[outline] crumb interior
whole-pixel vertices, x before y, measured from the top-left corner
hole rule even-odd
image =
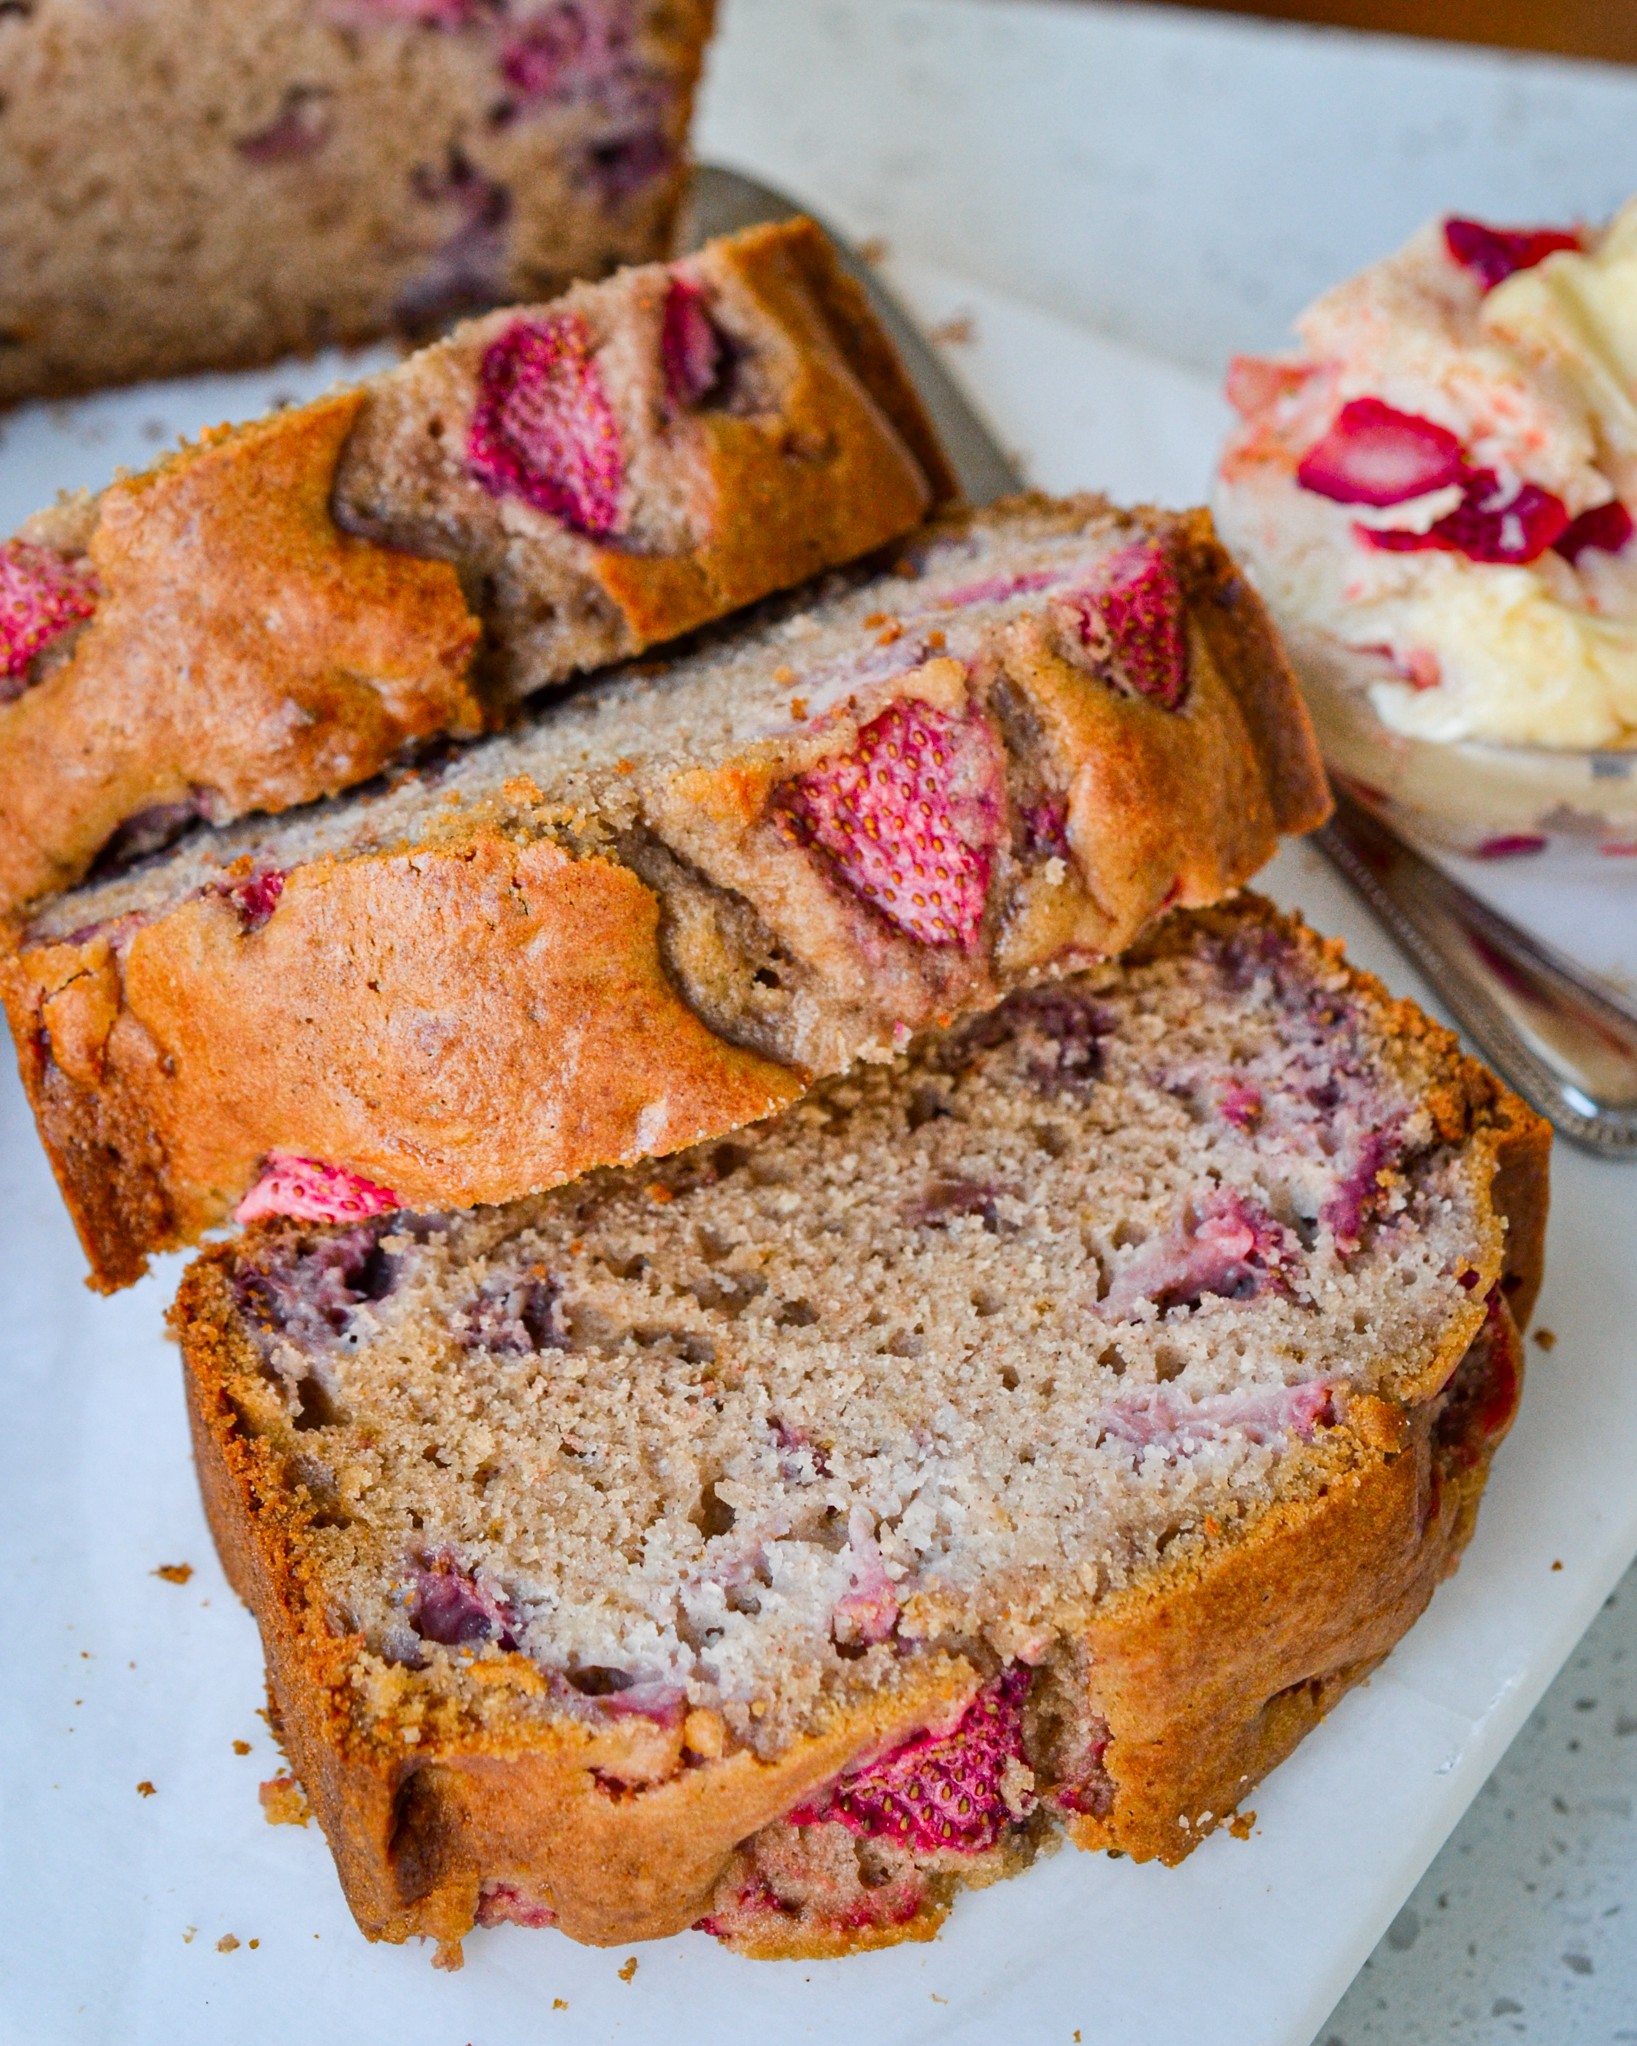
[[[819,1089],[783,1117],[661,1165],[608,1173],[504,1209],[390,1218],[346,1232],[279,1224],[246,1237],[229,1270],[259,1367],[241,1390],[246,1423],[281,1446],[317,1511],[311,1537],[339,1627],[362,1632],[377,1667],[452,1685],[469,1659],[520,1649],[551,1677],[552,1710],[671,1699],[719,1711],[737,1739],[773,1751],[834,1697],[886,1679],[901,1655],[956,1644],[989,1663],[1042,1655],[1088,1606],[1212,1523],[1214,1535],[1267,1503],[1301,1444],[1343,1444],[1350,1397],[1417,1386],[1458,1359],[1483,1319],[1475,1268],[1495,1261],[1497,1229],[1472,1151],[1440,1140],[1428,1093],[1448,1080],[1449,1053],[1390,1025],[1380,1002],[1304,934],[1249,906],[1174,919],[1138,960],[1015,997],[995,1015]]]

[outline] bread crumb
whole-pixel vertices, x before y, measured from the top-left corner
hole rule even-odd
[[[238,1949],[240,1942],[234,1934],[226,1933],[216,1943],[216,1950],[221,1953],[228,1953]]]
[[[185,1928],[182,1936],[184,1944],[191,1944],[197,1934],[197,1926],[190,1926]]]
[[[631,759],[622,756],[614,762],[615,771],[622,776],[629,776],[636,771],[635,764]]]
[[[947,646],[947,638],[943,630],[934,628],[925,635],[925,644],[930,651],[940,651]]]
[[[551,2006],[553,2010],[566,2010],[570,2008],[568,2000],[558,1997],[554,1997]]]
[[[259,1948],[259,1938],[251,1938],[248,1943],[249,1948],[252,1950]]]
[[[790,708],[790,714],[793,721],[802,722],[808,718],[808,699],[798,696],[791,699]]]
[[[1552,1572],[1561,1572],[1564,1566],[1561,1560],[1554,1560],[1551,1565]]]
[[[144,1798],[148,1798],[154,1795],[157,1788],[151,1780],[143,1779],[137,1783],[136,1788],[139,1795]]]
[[[171,1584],[185,1585],[191,1578],[194,1573],[193,1566],[185,1562],[158,1566],[151,1574]]]
[[[522,774],[510,778],[503,783],[501,793],[510,802],[519,806],[536,804],[544,800],[542,792],[532,775]]]
[[[630,1956],[617,1972],[620,1980],[627,1983],[633,1980],[637,1972],[639,1963],[637,1956]]]
[[[1257,1814],[1253,1810],[1235,1814],[1228,1823],[1228,1830],[1233,1838],[1243,1841],[1249,1838],[1256,1822]]]
[[[304,1792],[293,1774],[283,1773],[261,1783],[258,1790],[258,1798],[269,1825],[296,1825],[304,1827],[310,1822],[311,1812]]]
[[[872,236],[859,243],[857,253],[862,261],[870,265],[878,265],[888,260],[890,253],[890,244],[884,237]]]
[[[432,1962],[434,1968],[448,1972],[458,1972],[465,1966],[462,1942],[456,1939],[438,1942]]]
[[[937,2004],[947,2006],[949,1999],[939,1995],[935,1992],[930,1992],[930,1999]]]
[[[878,647],[889,647],[903,637],[905,628],[898,620],[891,620],[878,633],[876,643]]]
[[[232,1743],[233,1752],[240,1756],[248,1755],[251,1751],[251,1743],[241,1739],[235,1739]]]
[[[1548,1353],[1555,1348],[1558,1339],[1554,1331],[1544,1327],[1534,1330],[1533,1339],[1537,1346]]]
[[[958,315],[930,329],[930,338],[936,342],[952,345],[969,345],[976,339],[976,324],[972,315]]]
[[[796,670],[788,664],[781,664],[773,670],[773,681],[781,686],[787,686],[796,680]]]

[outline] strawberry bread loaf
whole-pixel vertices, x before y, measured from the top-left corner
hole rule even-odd
[[[119,0],[15,0],[0,8],[0,404],[120,381],[242,365],[398,330],[417,333],[484,306],[552,294],[572,280],[665,255],[682,189],[693,93],[712,16],[711,0]]]
[[[1017,994],[992,1013],[837,1081],[738,1138],[490,1211],[392,1213],[335,1227],[268,1221],[195,1263],[175,1307],[205,1502],[230,1577],[261,1623],[276,1718],[366,1934],[446,1941],[504,1920],[614,1944],[699,1926],[746,1954],[816,1956],[932,1935],[958,1887],[1014,1871],[1054,1840],[1179,1861],[1395,1643],[1457,1560],[1521,1386],[1518,1338],[1539,1281],[1549,1132],[1442,1031],[1263,903],[1172,916],[1128,960]]]
[[[0,907],[9,907],[160,844],[193,822],[284,809],[357,783],[442,733],[472,734],[531,692],[674,636],[906,533],[953,487],[933,433],[889,343],[818,228],[802,219],[729,237],[674,265],[642,267],[543,307],[492,314],[360,386],[245,427],[210,434],[150,472],[58,504],[0,550]]]
[[[1322,818],[1328,798],[1298,694],[1260,608],[1199,515],[1121,514],[1100,500],[1022,499],[934,524],[884,572],[839,577],[659,668],[617,673],[503,735],[295,817],[199,834],[160,858],[12,920],[0,980],[38,1122],[100,1286],[116,1286],[229,1213],[330,1219],[506,1200],[728,1132],[791,1103],[817,1076],[887,1056],[923,1027],[989,1008],[1012,988],[1124,950],[1163,909],[1215,902],[1255,873],[1280,838]]]

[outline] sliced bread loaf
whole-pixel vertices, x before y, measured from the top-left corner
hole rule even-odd
[[[1215,544],[1205,515],[1119,514],[1099,500],[1023,500],[931,528],[894,568],[728,631],[662,670],[627,673],[438,765],[285,820],[204,833],[124,877],[65,895],[14,927],[0,978],[42,1133],[101,1285],[129,1281],[151,1251],[191,1240],[228,1212],[332,1218],[515,1199],[606,1164],[669,1153],[787,1106],[815,1076],[888,1054],[930,1023],[987,1008],[1016,985],[1125,948],[1162,908],[1212,902],[1252,875],[1285,832],[1317,822],[1328,801],[1300,699],[1256,601]]]
[[[175,1309],[205,1500],[227,1571],[261,1624],[278,1722],[368,1935],[458,1942],[474,1923],[552,1924],[595,1943],[664,1935],[698,1922],[747,1953],[819,1955],[931,1934],[958,1887],[1012,1870],[1056,1837],[1177,1861],[1392,1647],[1457,1559],[1520,1388],[1517,1336],[1539,1283],[1549,1132],[1442,1031],[1263,903],[1169,918],[1129,961],[1014,996],[996,1012],[839,1081],[741,1137],[494,1211],[383,1216],[335,1230],[272,1221],[194,1263]]]
[[[443,733],[473,734],[535,690],[669,639],[907,533],[953,485],[931,429],[886,337],[814,225],[800,220],[727,237],[674,266],[653,265],[571,291],[555,305],[494,314],[359,386],[242,428],[210,434],[153,470],[35,517],[0,553],[0,909],[78,881],[96,859],[111,865],[161,845],[191,822],[287,808],[353,785]]]
[[[268,361],[282,354],[432,325],[484,306],[552,294],[569,281],[665,254],[683,183],[693,92],[712,18],[711,0],[150,0],[116,7],[79,0],[10,0],[0,16],[0,404],[115,382]]]

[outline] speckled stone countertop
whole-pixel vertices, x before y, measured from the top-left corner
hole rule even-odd
[[[1637,186],[1637,73],[1145,9],[1016,0],[729,0],[731,26],[706,104],[703,148],[822,204],[841,225],[1201,369],[1217,371],[1234,350],[1279,347],[1290,317],[1319,290],[1400,241],[1424,217],[1451,210],[1526,221],[1605,216]],[[1460,2046],[1527,2039],[1563,2046],[1637,2038],[1637,1570],[1603,1612],[1326,2026],[1315,2046]]]

